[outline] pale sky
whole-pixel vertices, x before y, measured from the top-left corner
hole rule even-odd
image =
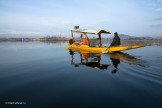
[[[162,36],[162,0],[0,0],[0,33],[13,32],[32,32],[60,33],[67,36],[70,35],[70,30],[73,26],[78,25],[84,29],[105,29],[110,30],[113,34],[113,32],[117,32],[121,34],[124,34],[136,36],[146,36],[157,37]]]

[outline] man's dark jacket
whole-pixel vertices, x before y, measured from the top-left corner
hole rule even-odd
[[[110,46],[120,46],[121,42],[120,44],[120,40],[119,36],[115,36],[113,39],[113,40]]]

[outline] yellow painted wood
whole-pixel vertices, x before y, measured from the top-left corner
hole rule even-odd
[[[110,48],[106,47],[90,47],[87,45],[79,45],[75,44],[75,43],[71,45],[70,44],[69,45],[67,41],[66,44],[66,45],[71,47],[69,48],[76,51],[85,51],[95,53],[102,53],[103,51],[107,53],[111,53],[121,51],[133,49],[142,47],[144,46],[140,44],[136,45],[130,45],[122,46],[124,45],[113,47],[108,47]]]

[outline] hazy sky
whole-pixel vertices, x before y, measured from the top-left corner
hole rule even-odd
[[[82,28],[91,29],[106,29],[112,32],[117,32],[130,35],[137,36],[150,36],[154,37],[161,36],[162,38],[162,0],[0,0],[0,33],[7,32],[39,32],[56,33],[60,33],[70,35],[70,30],[73,26],[78,25]]]

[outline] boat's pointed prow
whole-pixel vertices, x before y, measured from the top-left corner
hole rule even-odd
[[[70,43],[68,41],[64,44],[67,46],[70,46]]]
[[[102,53],[110,53],[122,51],[127,50],[139,48],[144,47],[144,45],[140,44],[136,45],[130,45],[122,46],[118,46],[110,47],[105,50],[102,51]]]
[[[141,44],[136,44],[138,45],[134,45],[130,46],[133,48],[130,49],[140,48],[145,46]]]

